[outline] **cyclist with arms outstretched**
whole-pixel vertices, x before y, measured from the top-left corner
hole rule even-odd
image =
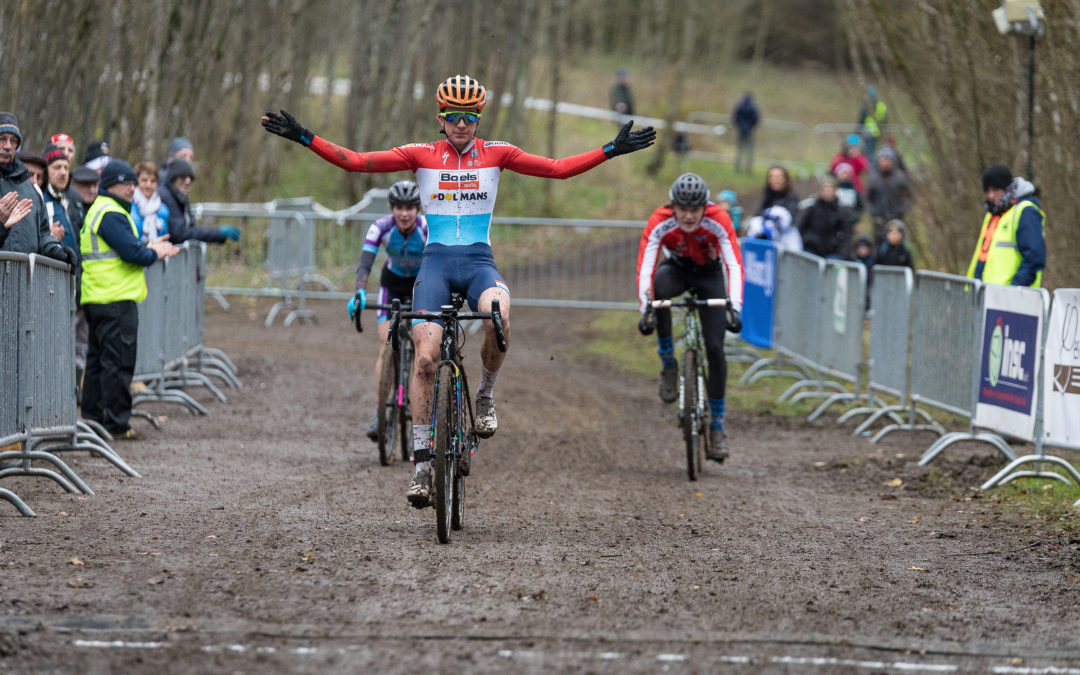
[[[335,145],[311,133],[285,111],[265,114],[261,122],[268,131],[305,145],[326,160],[349,171],[376,173],[409,170],[415,173],[429,227],[429,239],[414,288],[413,309],[420,311],[437,311],[450,301],[452,291],[464,294],[472,311],[490,311],[492,300],[499,300],[504,327],[508,338],[510,291],[495,266],[488,233],[502,169],[533,176],[565,179],[588,170],[613,157],[645,148],[653,144],[656,132],[650,127],[631,132],[632,121],[623,126],[614,140],[600,148],[567,158],[555,159],[529,154],[504,141],[486,141],[475,136],[486,101],[486,89],[470,76],[456,75],[437,86],[438,122],[445,139],[427,143],[412,143],[385,151],[357,152]],[[428,506],[431,494],[431,398],[443,327],[437,322],[426,322],[415,325],[416,364],[413,383],[414,419],[426,423],[413,425],[415,473],[406,494],[410,503],[418,508]],[[494,326],[487,320],[481,350],[482,372],[477,394],[476,434],[483,439],[492,436],[498,427],[492,391],[505,355],[497,347]]]
[[[669,203],[655,210],[643,231],[638,254],[638,293],[641,312],[646,315],[649,299],[661,300],[670,299],[692,289],[700,300],[728,297],[729,307],[701,308],[700,313],[708,365],[707,387],[711,416],[708,458],[721,463],[728,455],[724,419],[727,368],[724,346],[725,330],[739,331],[744,278],[740,247],[730,217],[724,209],[709,200],[709,188],[701,177],[693,173],[684,173],[674,182],[669,191]],[[671,309],[655,309],[655,325],[662,368],[659,395],[664,402],[671,403],[678,399],[678,368],[673,348]],[[653,329],[644,316],[639,328],[646,335]]]
[[[428,236],[428,227],[425,217],[419,213],[421,200],[418,185],[411,181],[399,181],[391,186],[388,192],[388,200],[392,213],[374,221],[367,232],[356,274],[356,294],[348,303],[347,307],[350,321],[354,319],[356,312],[366,308],[366,285],[379,248],[385,246],[387,257],[380,274],[377,304],[388,304],[394,299],[411,302],[414,282],[419,271],[422,255]],[[379,392],[381,369],[389,328],[388,316],[385,310],[377,310],[377,320],[380,349],[375,368],[375,391]],[[377,401],[376,419],[367,430],[368,439],[377,440],[378,417],[383,402]]]

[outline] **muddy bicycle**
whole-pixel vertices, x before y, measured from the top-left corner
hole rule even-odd
[[[478,448],[478,438],[474,429],[474,406],[463,364],[464,332],[460,322],[474,319],[491,320],[494,324],[498,349],[503,352],[507,349],[499,302],[493,299],[490,312],[460,312],[465,297],[454,293],[450,305],[443,305],[439,312],[392,310],[389,340],[398,341],[398,323],[416,320],[429,321],[440,320],[444,325],[440,347],[440,356],[434,384],[431,426],[433,437],[432,449],[434,474],[433,481],[437,536],[440,543],[449,543],[451,530],[460,530],[464,527],[465,501],[464,477],[469,476],[472,456]]]
[[[682,338],[683,350],[678,400],[678,418],[685,442],[688,478],[695,482],[701,474],[703,460],[709,453],[709,439],[706,413],[708,406],[706,385],[708,369],[699,309],[706,307],[726,307],[728,303],[725,298],[699,299],[693,293],[689,293],[680,300],[651,300],[648,306],[649,310],[646,320],[651,324],[653,310],[664,308],[683,308],[682,317],[683,333]]]
[[[394,346],[384,350],[380,371],[379,387],[377,393],[379,405],[376,421],[376,435],[380,464],[386,466],[396,461],[395,445],[400,446],[400,458],[407,462],[411,456],[411,439],[412,415],[409,396],[414,358],[414,347],[411,335],[411,325],[407,322],[397,325],[398,337],[396,341],[387,341]],[[412,303],[384,304],[366,304],[365,310],[408,311]],[[353,318],[357,332],[363,332],[361,317],[363,312],[358,310]]]

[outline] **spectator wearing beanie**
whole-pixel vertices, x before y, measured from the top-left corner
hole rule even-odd
[[[66,252],[51,234],[50,225],[41,195],[30,180],[30,174],[26,166],[16,154],[23,141],[16,117],[11,112],[0,112],[0,196],[16,191],[20,200],[29,199],[32,205],[30,214],[7,230],[7,235],[0,249],[7,252],[36,253],[76,265],[74,253]]]
[[[102,140],[91,142],[87,147],[83,160],[83,164],[89,168],[96,171],[100,174],[103,168],[109,161],[110,150],[107,142]]]
[[[83,270],[81,281],[81,301],[89,327],[89,345],[82,395],[82,415],[86,419],[98,422],[116,438],[134,438],[129,422],[132,405],[130,386],[135,365],[138,327],[137,303],[145,299],[147,291],[143,268],[177,252],[177,248],[163,239],[144,246],[138,240],[130,213],[136,179],[136,173],[126,161],[114,157],[102,168],[98,194],[85,219],[81,239]]]
[[[880,249],[885,240],[885,226],[888,221],[895,219],[902,219],[916,200],[906,173],[896,165],[896,154],[891,148],[885,147],[876,155],[875,170],[867,184],[866,199],[872,221],[875,249]]]
[[[966,276],[995,284],[1039,287],[1046,260],[1046,249],[1044,231],[1045,216],[1033,183],[1021,177],[1014,177],[1006,165],[996,164],[990,166],[984,171],[982,179],[986,210],[976,249],[969,266]]]
[[[219,228],[201,228],[196,225],[190,208],[189,195],[195,175],[192,165],[187,161],[178,157],[170,162],[166,176],[166,181],[158,186],[158,191],[162,204],[169,209],[168,230],[172,242],[178,245],[190,240],[204,241],[210,243],[222,243],[227,239],[239,241],[240,230],[232,225]]]
[[[43,194],[43,199],[49,222],[54,225],[59,224],[62,233],[59,239],[62,245],[76,251],[78,250],[78,236],[77,227],[81,227],[81,221],[77,226],[70,220],[70,199],[66,191],[70,177],[70,163],[64,150],[57,146],[50,144],[43,150],[46,163],[46,174],[44,183],[41,187]]]
[[[175,159],[179,158],[184,160],[193,166],[194,164],[194,151],[193,146],[189,139],[182,137],[176,137],[170,142],[166,159],[161,164],[159,171],[159,184],[167,184],[167,175],[169,164]]]

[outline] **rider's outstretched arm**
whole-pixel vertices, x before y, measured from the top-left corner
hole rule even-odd
[[[607,159],[646,148],[655,142],[655,131],[651,126],[631,132],[633,122],[629,121],[623,126],[615,139],[604,146],[593,150],[566,158],[554,159],[527,153],[514,146],[501,164],[505,168],[520,174],[540,177],[564,179],[577,175],[595,167]]]
[[[319,137],[303,126],[287,111],[282,110],[278,113],[268,112],[262,117],[262,125],[269,132],[301,144],[309,148],[324,159],[344,169],[354,172],[385,173],[406,170],[415,170],[416,166],[406,148],[396,148],[392,150],[360,153],[344,148]]]

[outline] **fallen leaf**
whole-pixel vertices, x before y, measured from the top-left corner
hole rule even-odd
[[[695,492],[695,497],[702,497],[704,493],[698,492],[696,494]]]
[[[701,586],[699,585],[693,585],[692,588],[696,590],[697,590],[701,589]]]
[[[80,560],[76,557],[73,557],[73,558],[69,560],[69,564],[80,566],[84,566],[85,564],[84,562]]]
[[[302,558],[305,562],[312,562],[314,561],[314,557],[312,552],[308,552],[306,555],[301,552],[301,554],[300,554]]]
[[[203,539],[217,539],[217,536],[215,535],[208,535]]]
[[[823,461],[815,461],[814,463],[813,461],[813,466],[820,468],[827,466],[827,462]]]
[[[159,585],[164,583],[165,579],[164,577],[153,577],[147,580],[147,585]]]
[[[72,588],[78,588],[80,583],[82,580],[81,578],[77,578],[76,580],[69,581],[68,580],[67,585]]]
[[[60,511],[56,513],[55,516],[67,516],[69,515],[68,512],[64,511]]]
[[[596,602],[598,601],[598,597],[595,595],[591,595],[587,597],[587,600],[591,601]]]
[[[903,485],[902,479],[896,476],[895,478],[885,483],[885,485],[895,487]]]
[[[917,571],[927,573],[930,571],[928,568],[919,567],[915,566],[912,566],[908,569],[915,571]]]
[[[916,524],[920,522],[921,521],[921,517],[917,517],[908,521],[910,522],[908,523]]]

